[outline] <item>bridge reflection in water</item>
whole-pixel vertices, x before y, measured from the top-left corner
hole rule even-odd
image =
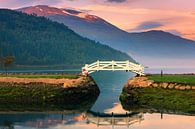
[[[124,126],[128,127],[133,124],[139,122],[143,121],[143,113],[135,113],[117,114],[111,113],[111,114],[92,112],[94,111],[88,111],[80,114],[67,116],[67,114],[63,114],[63,112],[54,113],[54,112],[50,114],[48,113],[37,113],[39,114],[33,113],[29,113],[31,114],[25,113],[18,113],[4,114],[0,114],[0,129],[7,129],[9,128],[14,129],[15,126],[26,128],[48,128],[60,126],[64,127],[67,126],[72,125],[76,125],[77,122],[83,122],[88,125],[97,125],[97,127],[102,126],[113,126],[111,127],[118,126]]]
[[[97,125],[98,126],[113,126],[111,127],[118,126],[126,126],[128,127],[133,124],[139,122],[139,123],[144,120],[143,115],[144,117],[143,113],[127,113],[126,111],[126,114],[114,114],[113,112],[110,114],[105,113],[101,113],[90,111],[88,111],[86,115],[88,116],[86,118],[88,123],[92,123]]]

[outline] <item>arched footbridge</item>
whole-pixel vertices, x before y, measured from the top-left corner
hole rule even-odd
[[[137,74],[141,76],[142,75],[144,75],[144,66],[140,65],[142,64],[137,64],[132,62],[128,60],[124,61],[113,61],[115,60],[109,61],[99,61],[99,60],[95,62],[90,64],[85,64],[84,68],[83,66],[82,69],[82,74],[84,75],[88,75],[94,72],[99,71],[129,71]]]

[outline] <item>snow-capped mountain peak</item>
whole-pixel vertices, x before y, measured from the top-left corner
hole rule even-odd
[[[66,8],[64,9],[60,8],[52,7],[45,5],[36,5],[38,6],[33,6],[17,9],[17,11],[19,11],[29,14],[36,14],[38,16],[46,16],[57,15],[72,16],[78,17],[88,21],[95,21],[101,19],[98,17],[93,15],[89,15],[88,13],[83,12],[72,9],[66,9]]]

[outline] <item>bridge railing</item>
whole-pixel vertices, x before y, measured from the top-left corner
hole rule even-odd
[[[115,114],[112,112],[111,114],[105,113],[92,112],[88,112],[87,115],[87,121],[90,123],[96,124],[98,126],[107,126],[111,125],[112,127],[117,126],[126,126],[128,127],[133,124],[137,122],[140,122],[144,120],[144,118],[142,117],[144,117],[143,113],[127,113],[126,111],[126,114]]]
[[[99,70],[108,71],[118,71],[120,70],[129,71],[133,72],[137,74],[144,75],[144,67],[142,65],[131,62],[127,60],[128,61],[97,61],[91,64],[87,64],[82,68],[82,72],[84,75],[92,73],[96,71],[101,71]]]

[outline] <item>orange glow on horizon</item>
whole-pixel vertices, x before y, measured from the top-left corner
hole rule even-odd
[[[81,10],[92,10],[90,13],[98,16],[106,20],[116,26],[126,31],[131,32],[140,32],[152,30],[162,30],[167,31],[180,36],[190,39],[195,40],[195,25],[194,27],[195,19],[195,15],[193,11],[186,11],[178,10],[166,9],[168,10],[160,9],[155,9],[139,8],[135,8],[123,7],[119,9],[119,7],[117,6],[95,5],[89,5],[78,8]],[[160,24],[163,26],[146,29],[136,29],[138,26],[145,22],[156,22]],[[175,33],[172,32],[174,31]]]

